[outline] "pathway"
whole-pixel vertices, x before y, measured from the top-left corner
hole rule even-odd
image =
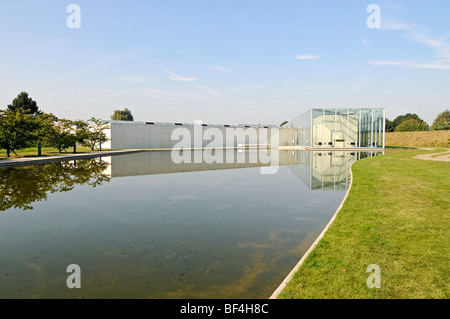
[[[450,162],[450,151],[446,151],[448,152],[440,152],[438,153],[426,154],[417,155],[413,158],[418,159],[435,161],[439,161]]]

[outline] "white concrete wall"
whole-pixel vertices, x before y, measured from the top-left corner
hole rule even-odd
[[[271,137],[271,134],[275,133],[276,129],[250,128],[205,127],[193,126],[161,125],[143,124],[132,122],[128,123],[111,123],[111,143],[110,148],[117,149],[140,149],[163,148],[172,148],[180,142],[177,135],[175,140],[171,139],[173,132],[177,129],[181,128],[188,131],[190,135],[190,145],[195,146],[194,136],[200,132],[201,137],[207,128],[214,135],[211,140],[202,139],[200,147],[219,147],[228,145],[234,147],[239,144],[269,144],[277,146],[283,146],[295,144],[296,135],[297,129],[282,128],[278,129],[278,136]],[[268,136],[267,143],[259,141],[260,130],[266,130]],[[234,134],[234,141],[227,141],[227,130],[231,129]],[[256,131],[257,139],[255,143],[249,138],[252,131]],[[278,141],[272,139],[277,137]]]
[[[103,150],[104,149],[111,149],[111,129],[107,129],[106,131],[105,129],[105,132],[108,138],[108,141],[104,143],[103,142],[101,146]]]

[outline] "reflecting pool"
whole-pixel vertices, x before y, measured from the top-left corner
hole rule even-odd
[[[338,152],[279,151],[279,168],[276,174],[260,174],[261,163],[245,164],[173,164],[170,152],[147,152],[34,166],[0,169],[0,298],[268,298],[291,270],[327,224],[342,200],[350,181],[349,168],[354,161],[378,153]],[[69,289],[65,283],[70,274],[66,270],[72,263],[81,267],[81,288]]]

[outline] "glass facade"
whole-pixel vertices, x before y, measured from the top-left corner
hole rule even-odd
[[[289,122],[286,126],[297,129],[297,145],[315,148],[384,148],[385,144],[385,110],[378,108],[336,108],[334,109],[324,108],[322,109],[312,109]]]

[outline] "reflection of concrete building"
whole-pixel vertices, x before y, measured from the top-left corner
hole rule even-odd
[[[385,109],[378,109],[360,108],[358,109],[350,108],[344,109],[312,109],[291,121],[286,126],[297,129],[297,145],[313,148],[384,148],[385,144]]]
[[[141,175],[160,174],[188,172],[200,171],[217,170],[234,169],[256,167],[270,166],[271,162],[263,162],[258,155],[258,151],[254,150],[246,151],[242,150],[228,150],[221,152],[222,161],[218,162],[213,162],[208,154],[200,150],[198,151],[186,151],[192,155],[191,159],[200,154],[201,162],[179,163],[174,163],[172,159],[172,154],[168,151],[147,151],[130,154],[123,156],[111,156],[111,176],[115,177]],[[296,158],[292,151],[279,151],[279,157],[280,165],[296,164]],[[229,163],[225,162],[230,155],[236,160]]]
[[[336,151],[330,152],[299,150],[294,151],[286,150],[279,150],[279,165],[287,165],[292,171],[296,175],[311,189],[317,189],[328,190],[332,189],[341,190],[346,190],[350,182],[350,166],[356,161],[363,158],[377,155],[382,153],[377,152]],[[145,151],[124,156],[114,156],[103,159],[111,162],[109,173],[111,177],[122,177],[140,175],[162,174],[188,172],[215,170],[233,169],[268,166],[272,164],[266,164],[259,161],[251,164],[248,160],[253,151],[248,151],[244,152],[245,163],[208,163],[207,159],[199,163],[187,163],[175,164],[171,159],[171,152],[161,152]],[[240,152],[232,150],[237,157]]]

